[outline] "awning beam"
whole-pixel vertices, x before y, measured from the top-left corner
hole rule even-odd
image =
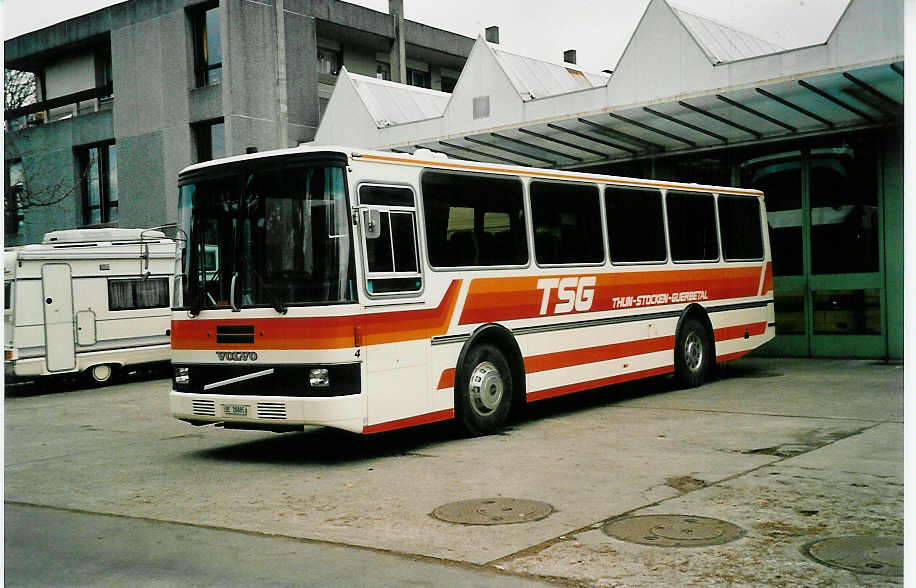
[[[871,95],[892,106],[896,109],[902,108],[902,105],[898,102],[872,86],[857,78],[848,72],[844,72],[843,76],[867,92]]]
[[[728,144],[728,138],[698,126],[678,119],[674,117],[647,107],[643,107],[643,110],[649,113],[674,123],[678,124],[695,131],[712,137],[724,143]]]
[[[553,123],[547,123],[548,127],[574,136],[613,148],[618,150],[627,152],[635,155],[639,152],[632,148],[598,138],[590,136],[580,132],[562,127]]]
[[[798,112],[823,124],[829,128],[834,128],[835,124],[831,121],[813,113],[804,108],[774,94],[760,88],[754,88],[758,93],[779,103]]]
[[[707,111],[683,101],[678,101],[678,104],[692,111],[742,131],[747,133],[759,139],[763,137],[763,133],[729,120],[728,119]]]
[[[695,142],[660,129],[655,128],[639,121],[633,120],[618,114],[610,112],[607,112],[608,116],[615,119],[661,135],[686,144],[692,147],[698,146]]]
[[[903,68],[894,63],[892,63],[891,65],[890,63],[890,68],[895,72],[902,77],[904,77],[904,72]]]
[[[555,166],[558,162],[544,157],[533,155],[517,150],[487,142],[473,137],[465,136],[464,138],[466,141],[506,152],[512,154],[528,158]]]
[[[632,135],[619,131],[584,118],[577,118],[578,122],[594,128],[598,131],[607,134],[612,137],[649,149],[653,149],[659,151],[665,150],[662,145],[648,141]]]
[[[803,80],[798,80],[799,85],[833,103],[862,118],[871,123],[875,123],[875,118],[850,104],[822,90]]]
[[[785,129],[792,133],[797,133],[797,129],[793,126],[743,104],[740,103],[720,94],[715,94],[716,98],[726,103],[758,117],[769,122]]]
[[[559,144],[564,146],[582,151],[605,158],[609,155],[606,153],[591,149],[553,137],[552,137],[520,127],[517,130],[521,133],[528,135],[547,141]]]
[[[463,151],[477,155],[479,157],[487,158],[514,165],[518,165],[530,167],[526,164],[510,159],[494,155],[471,148],[443,141],[436,141],[441,145],[456,150]]]
[[[493,132],[489,134],[498,139],[506,141],[536,150],[573,160],[579,162],[583,161],[581,158],[558,151],[534,144],[530,143],[508,136]]]

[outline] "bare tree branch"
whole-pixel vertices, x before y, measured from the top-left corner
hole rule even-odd
[[[9,69],[4,69],[4,102],[5,110],[10,110],[37,102],[37,85],[35,73]]]

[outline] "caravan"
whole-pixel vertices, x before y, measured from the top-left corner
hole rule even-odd
[[[123,368],[169,361],[170,312],[176,244],[161,231],[150,229],[77,229],[45,233],[43,243],[8,249],[4,254],[5,308],[4,313],[5,373],[7,380],[25,379],[58,374],[83,373],[91,384],[108,384]]]

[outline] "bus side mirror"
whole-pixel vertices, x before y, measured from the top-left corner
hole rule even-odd
[[[365,239],[375,239],[380,237],[381,233],[380,211],[376,209],[366,209],[363,211],[364,223],[364,233]]]

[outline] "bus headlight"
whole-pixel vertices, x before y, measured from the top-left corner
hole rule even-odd
[[[309,370],[309,383],[310,387],[330,387],[330,378],[328,369],[324,368],[314,368]]]

